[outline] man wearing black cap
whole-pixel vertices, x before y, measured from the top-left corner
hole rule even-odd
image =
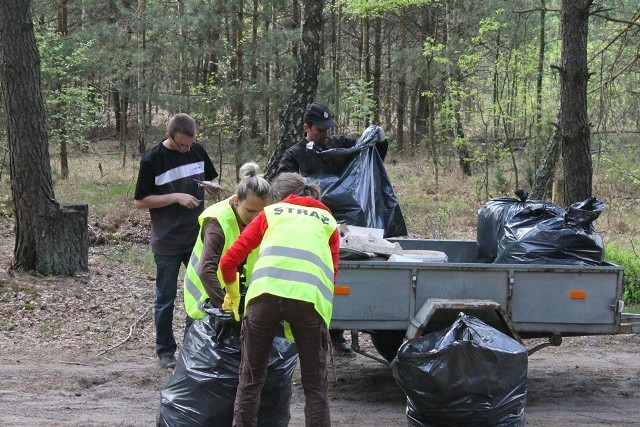
[[[358,153],[354,153],[352,157],[334,158],[326,159],[320,156],[313,155],[313,151],[318,152],[334,148],[351,148],[357,143],[357,139],[344,136],[332,136],[331,131],[337,124],[327,106],[319,102],[314,102],[306,106],[303,122],[304,135],[301,140],[284,152],[279,164],[276,175],[285,172],[292,172],[299,173],[305,176],[320,174],[340,175]],[[329,330],[334,351],[345,353],[350,353],[351,349],[343,336],[344,330]],[[388,147],[388,142],[384,137],[383,131],[376,145],[380,157],[384,160]]]
[[[333,148],[350,148],[356,144],[357,139],[344,136],[331,136],[331,129],[337,126],[329,109],[324,103],[314,102],[306,106],[303,125],[304,133],[302,140],[295,144],[284,152],[279,164],[276,174],[284,172],[296,172],[306,176],[319,173],[340,175],[353,158],[344,158],[340,160],[333,158],[329,161],[324,161],[320,158],[309,154],[312,150],[321,151]],[[382,135],[376,145],[379,155],[384,160],[388,147],[388,141]]]

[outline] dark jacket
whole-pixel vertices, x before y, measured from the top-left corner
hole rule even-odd
[[[358,153],[343,157],[324,158],[320,156],[314,156],[310,149],[307,148],[308,141],[304,137],[298,142],[284,152],[279,164],[276,175],[284,172],[295,172],[307,176],[317,174],[323,174],[340,175],[342,172]],[[352,148],[356,143],[358,139],[345,136],[332,136],[326,139],[325,145],[321,147],[316,145],[313,149],[317,152],[335,148]],[[388,147],[388,141],[384,140],[376,143],[376,148],[383,161],[385,157]]]

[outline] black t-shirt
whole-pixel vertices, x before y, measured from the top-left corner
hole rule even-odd
[[[203,200],[204,196],[204,189],[198,186],[194,179],[203,180],[211,180],[219,176],[203,146],[198,143],[194,143],[189,151],[184,153],[166,148],[162,143],[156,143],[144,154],[141,160],[135,194],[135,200],[141,200],[150,195],[160,195],[174,193],[186,193]],[[176,255],[190,252],[193,248],[199,229],[198,216],[204,211],[204,201],[197,208],[189,209],[177,203],[160,208],[150,209],[151,223],[151,246],[154,253],[165,255]]]

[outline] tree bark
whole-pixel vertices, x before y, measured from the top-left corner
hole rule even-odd
[[[16,236],[12,268],[39,272],[43,274],[68,275],[78,271],[87,271],[88,262],[87,223],[87,207],[61,208],[55,199],[52,180],[43,100],[41,90],[40,61],[30,11],[30,2],[18,0],[0,0],[0,69],[2,80],[2,97],[7,115],[12,194],[14,206]]]
[[[564,206],[589,198],[592,192],[592,166],[590,152],[590,126],[587,110],[587,83],[589,78],[587,64],[587,41],[589,10],[593,0],[562,0],[562,47],[560,122],[562,160],[564,168]]]
[[[297,56],[297,70],[290,98],[280,116],[280,125],[278,141],[266,167],[265,178],[269,180],[274,177],[281,157],[285,150],[297,142],[302,136],[302,125],[305,106],[313,101],[317,90],[320,61],[320,34],[322,23],[323,0],[311,0],[304,2],[302,33],[299,52]]]
[[[536,136],[533,150],[533,164],[534,168],[539,168],[539,155],[542,141],[539,140],[542,134],[542,102],[543,78],[545,58],[546,34],[545,28],[546,22],[546,0],[540,0],[541,6],[540,19],[539,38],[538,61],[536,75],[536,128]]]
[[[537,171],[532,189],[530,193],[530,198],[544,200],[549,192],[553,180],[557,162],[560,151],[560,133],[557,127],[553,131],[540,167]],[[558,111],[558,118],[560,114]]]
[[[403,57],[401,58],[399,63],[398,84],[398,95],[396,107],[397,122],[396,131],[396,148],[398,152],[402,152],[404,148],[404,132],[405,120],[406,98],[406,74],[403,70],[405,69]],[[399,50],[406,48],[407,38],[407,30],[403,23],[401,30]]]
[[[234,84],[237,90],[236,97],[234,101],[235,107],[235,122],[236,126],[235,145],[235,155],[236,175],[242,165],[245,155],[244,150],[244,41],[244,0],[237,1],[237,14],[235,44],[236,42],[235,50],[236,66]]]
[[[380,125],[381,78],[382,74],[382,20],[379,16],[374,19],[374,61],[373,74],[372,97],[375,103],[372,120],[374,124]]]

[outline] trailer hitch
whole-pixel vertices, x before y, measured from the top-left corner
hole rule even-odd
[[[528,349],[528,356],[529,356],[541,349],[546,347],[553,346],[560,346],[562,342],[562,337],[559,333],[555,333],[548,337],[548,341],[535,346],[530,349]]]

